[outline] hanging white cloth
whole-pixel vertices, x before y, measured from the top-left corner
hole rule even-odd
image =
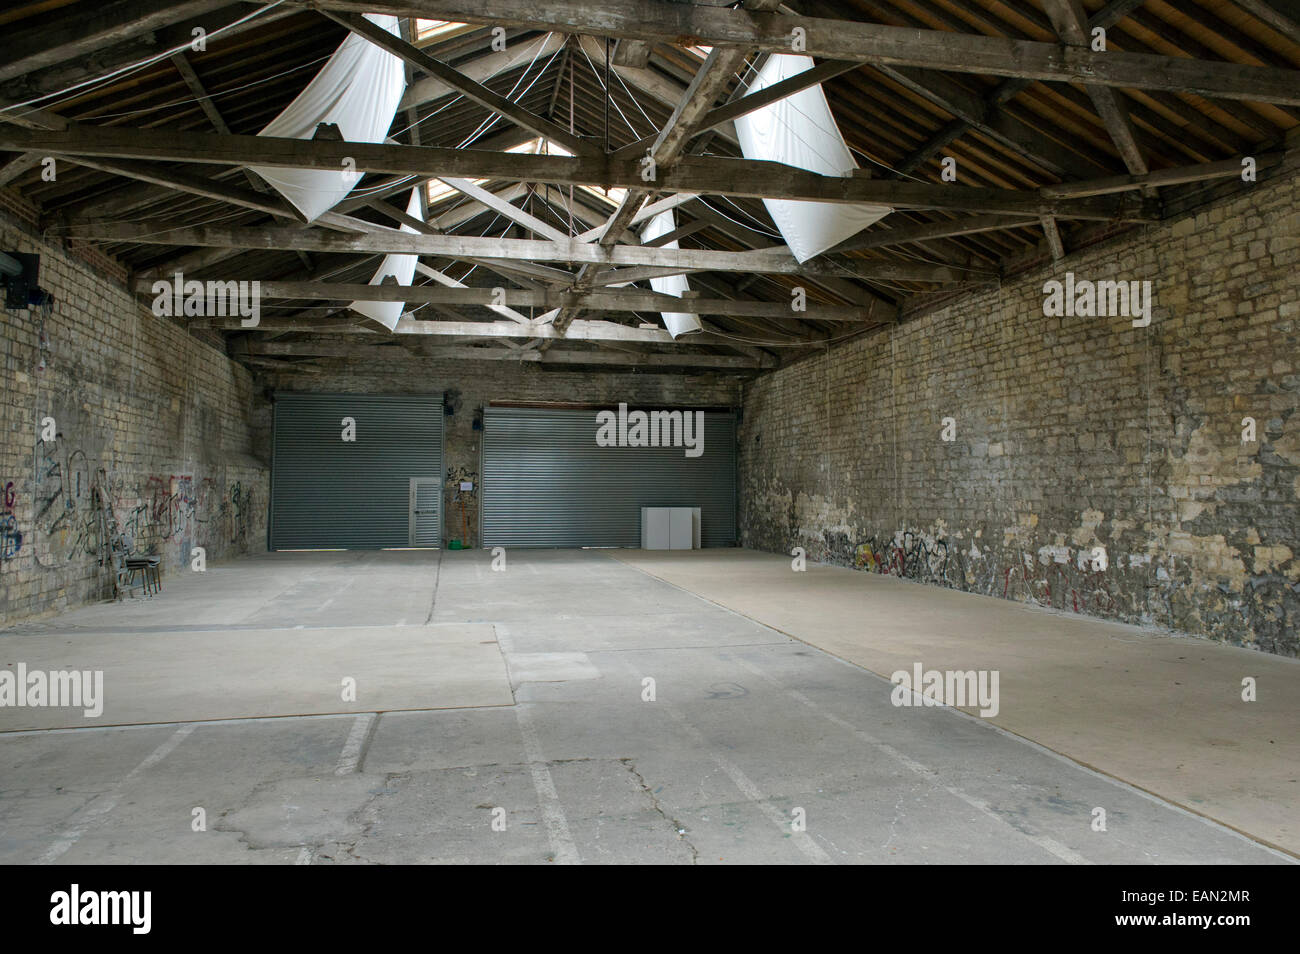
[[[685,313],[661,313],[665,326],[674,339],[681,335],[702,330],[697,315]],[[650,219],[641,234],[642,243],[647,243],[676,229],[674,213],[672,209],[668,209]],[[682,274],[649,279],[654,292],[673,295],[678,297],[689,288],[686,276]],[[673,240],[660,247],[672,249],[679,249],[678,240]]]
[[[386,255],[369,284],[374,285],[382,284],[385,277],[394,277],[399,285],[408,286],[412,285],[418,255],[394,253]],[[382,324],[393,331],[405,307],[405,301],[354,301],[351,305],[352,309]],[[419,189],[413,189],[405,213],[415,218],[423,220]],[[417,233],[416,229],[402,222],[400,230],[411,233]]]
[[[847,177],[858,167],[834,120],[820,83],[735,119],[734,123],[743,154],[748,159],[775,161],[825,175]],[[893,209],[886,206],[866,204],[844,204],[764,198],[764,204],[797,261],[802,262],[834,246],[877,221]],[[791,54],[771,54],[748,90],[749,95],[810,69],[814,65],[810,57]]]
[[[312,139],[319,123],[336,123],[345,141],[379,143],[385,140],[406,86],[403,60],[351,32],[302,93],[258,134],[270,137]],[[332,208],[350,192],[362,174],[343,169],[331,170],[251,166],[254,171],[272,185],[310,221]],[[398,17],[366,14],[366,18],[394,35],[398,34]]]

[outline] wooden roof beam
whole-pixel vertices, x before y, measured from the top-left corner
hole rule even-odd
[[[381,144],[168,131],[145,131],[109,127],[77,126],[63,131],[22,129],[11,125],[0,127],[0,149],[19,152],[226,165],[261,165],[292,168],[343,169],[349,159],[358,171],[538,182],[638,189],[644,185],[638,164],[601,158],[549,156]],[[895,208],[927,208],[1015,214],[1028,211],[1065,218],[1151,220],[1157,216],[1137,203],[1122,199],[1052,200],[1037,192],[821,175],[774,162],[689,156],[658,172],[653,189],[664,192],[682,192],[888,205]]]
[[[576,155],[597,155],[603,151],[592,143],[570,134],[567,130],[548,119],[540,117],[418,48],[396,36],[357,13],[341,14],[325,10],[320,11],[327,17],[438,80],[488,109],[537,135],[560,144]]]
[[[654,0],[548,0],[543,4],[520,5],[516,0],[390,0],[382,5],[387,13],[669,43],[688,37],[705,46],[783,53],[790,51],[792,30],[804,30],[804,52],[811,57],[926,68],[1054,82],[1086,82],[1100,85],[1191,93],[1212,98],[1300,105],[1300,83],[1295,70],[1115,51],[1101,53],[1048,43],[934,30],[894,27],[858,21],[805,17]],[[374,8],[373,0],[312,0],[312,4],[328,10],[362,13]]]

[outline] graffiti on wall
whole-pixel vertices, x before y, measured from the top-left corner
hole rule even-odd
[[[992,547],[979,548],[942,535],[903,530],[882,539],[874,536],[851,547],[852,565],[859,570],[1086,615],[1144,621],[1174,627],[1179,609],[1207,603],[1207,593],[1194,593],[1188,572],[1170,572],[1172,564],[1152,566],[1148,559],[1130,558],[1126,566],[1104,568],[1093,559],[1094,547],[1044,547],[1035,553],[998,554]],[[1251,578],[1241,593],[1219,593],[1219,612],[1242,618],[1259,647],[1278,652],[1293,644],[1300,629],[1300,582],[1276,574]],[[837,563],[834,547],[827,556]]]
[[[479,471],[463,465],[447,466],[444,481],[445,531],[449,539],[459,539],[467,545],[478,535],[478,506],[477,499],[480,487]],[[467,491],[461,490],[462,483],[469,483],[472,488]]]
[[[5,482],[3,490],[3,509],[0,513],[0,565],[16,556],[22,550],[23,535],[17,525],[17,518],[14,509],[17,497],[13,481]]]
[[[110,498],[114,512],[120,514],[119,526],[131,549],[140,550],[142,546],[180,545],[178,560],[186,560],[192,545],[241,545],[247,542],[250,517],[254,509],[253,491],[237,480],[227,485],[212,478],[195,479],[194,474],[171,474],[167,475],[147,475],[134,481],[128,480],[111,481]]]
[[[93,467],[90,457],[61,436],[51,441],[39,440],[34,444],[29,527],[20,526],[19,481],[4,482],[3,511],[0,515],[0,568],[29,551],[38,566],[53,569],[80,561],[105,559],[114,540],[120,540],[128,552],[157,553],[170,544],[178,546],[177,559],[186,562],[192,545],[225,547],[246,545],[256,509],[253,490],[237,480],[230,482],[207,477],[196,481],[194,474],[135,475]]]

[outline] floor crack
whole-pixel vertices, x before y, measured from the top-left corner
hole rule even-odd
[[[677,836],[687,847],[691,854],[691,864],[698,864],[699,852],[697,848],[687,836],[687,830],[682,822],[666,813],[645,779],[636,767],[633,759],[625,757],[618,759],[635,778],[639,786],[649,800],[653,809],[666,821],[670,824]]]

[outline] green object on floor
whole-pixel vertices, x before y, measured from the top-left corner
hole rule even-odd
[[[465,548],[460,540],[450,540],[448,546],[448,550],[461,550]]]

